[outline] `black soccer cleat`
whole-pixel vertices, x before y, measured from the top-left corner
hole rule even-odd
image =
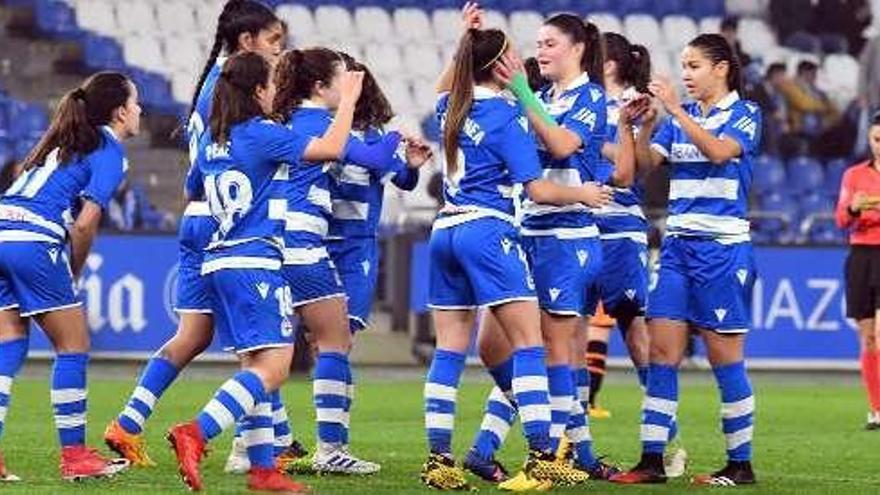
[[[750,461],[728,461],[728,464],[722,469],[712,474],[695,476],[692,481],[695,485],[727,487],[756,484],[756,480]]]

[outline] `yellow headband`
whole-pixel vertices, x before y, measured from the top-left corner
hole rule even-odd
[[[508,38],[505,36],[501,49],[498,54],[494,57],[480,69],[481,71],[486,69],[490,67],[500,59],[506,51],[508,47]]]

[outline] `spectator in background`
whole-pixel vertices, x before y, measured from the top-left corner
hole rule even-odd
[[[754,87],[749,97],[761,107],[765,120],[763,139],[764,149],[768,154],[779,155],[781,151],[781,143],[784,135],[789,133],[788,114],[786,100],[781,90],[786,81],[786,66],[782,63],[772,63],[768,67],[762,81]]]
[[[813,32],[819,35],[823,51],[827,53],[833,53],[848,52],[854,55],[859,54],[865,42],[863,32],[871,24],[872,18],[870,5],[867,0],[819,0],[813,11]]]
[[[0,170],[0,192],[5,192],[12,184],[21,172],[22,168],[21,164],[17,163],[13,160],[10,160],[4,164]]]
[[[769,6],[770,18],[770,23],[777,33],[779,39],[788,47],[788,40],[794,33],[805,33],[809,30],[812,23],[812,0],[770,0]]]
[[[824,92],[817,87],[816,83],[818,72],[818,65],[812,61],[804,60],[798,64],[796,77],[791,81],[785,81],[780,88],[784,96],[789,116],[789,123],[793,132],[809,139],[815,139],[833,127],[839,119],[840,113]]]
[[[873,37],[865,43],[859,58],[858,100],[862,108],[869,112],[872,112],[880,109],[880,35]]]
[[[158,211],[149,201],[143,188],[138,183],[132,184],[129,180],[125,180],[120,185],[116,193],[109,203],[107,209],[107,213],[102,221],[102,227],[122,231],[144,230],[149,231],[169,231],[174,229],[176,221],[171,213]]]
[[[741,44],[738,38],[738,34],[739,18],[735,16],[726,16],[721,22],[720,29],[720,33],[727,41],[731,48],[737,56],[740,63],[740,67],[745,68],[751,64],[752,58],[743,51]]]

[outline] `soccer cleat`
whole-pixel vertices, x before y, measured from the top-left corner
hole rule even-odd
[[[130,462],[132,466],[139,467],[151,467],[157,464],[147,455],[145,441],[142,434],[132,434],[125,431],[116,419],[106,427],[104,434],[104,441],[109,448]]]
[[[284,449],[276,458],[276,467],[280,470],[286,472],[295,472],[295,463],[302,459],[306,459],[308,455],[308,451],[297,441],[294,440],[292,444]]]
[[[667,478],[663,470],[662,457],[658,454],[650,456],[643,454],[642,458],[638,464],[629,471],[618,473],[610,477],[608,481],[621,484],[657,484],[666,483]]]
[[[21,481],[21,478],[11,473],[7,470],[3,456],[0,453],[0,483],[15,482]]]
[[[490,483],[500,483],[509,479],[509,473],[501,463],[493,457],[489,460],[481,458],[473,448],[467,453],[462,466],[473,474]]]
[[[608,410],[597,405],[591,405],[589,408],[589,417],[592,419],[608,419],[612,417],[612,413]]]
[[[586,472],[591,480],[608,481],[611,477],[621,473],[620,469],[613,465],[606,463],[600,458],[595,466],[591,468],[579,468]]]
[[[572,466],[568,460],[559,460],[552,452],[545,452],[531,451],[524,466],[523,471],[527,477],[540,481],[550,481],[553,485],[564,486],[571,486],[583,483],[589,479],[589,475],[585,472]]]
[[[537,480],[529,477],[525,472],[521,471],[516,475],[508,480],[498,484],[499,490],[520,492],[525,491],[546,491],[553,487],[552,482],[545,480]]]
[[[125,459],[108,459],[103,457],[94,449],[81,445],[63,447],[61,453],[60,471],[62,479],[66,481],[77,481],[90,478],[99,478],[112,476],[126,469],[129,465],[129,461]]]
[[[454,460],[450,455],[446,454],[431,453],[423,466],[420,474],[420,478],[423,483],[429,487],[442,490],[452,490],[471,491],[473,489],[466,479],[464,471],[456,466]]]
[[[250,461],[247,452],[247,447],[243,438],[237,435],[233,440],[230,451],[224,466],[224,472],[231,474],[246,474],[250,471],[251,467]]]
[[[311,493],[311,489],[306,485],[297,482],[289,478],[279,471],[275,469],[261,468],[252,468],[248,474],[248,487],[250,490],[267,492],[278,492],[293,495]]]
[[[570,461],[573,459],[574,455],[573,445],[566,435],[563,435],[560,439],[559,445],[557,449],[556,454],[557,459],[562,460]]]
[[[868,413],[867,417],[867,421],[865,427],[866,430],[876,430],[880,429],[880,412],[876,411],[873,411]]]
[[[198,465],[207,452],[206,445],[198,425],[194,422],[177,424],[167,432],[166,437],[174,452],[178,462],[178,471],[184,483],[193,491],[199,491],[203,489],[203,485]]]
[[[755,484],[756,480],[750,461],[728,461],[728,464],[722,469],[714,473],[707,475],[698,475],[693,478],[692,483],[696,485],[710,486],[729,487],[744,485]]]
[[[667,449],[667,453],[664,456],[664,467],[666,478],[677,478],[682,476],[686,473],[688,457],[684,448],[680,447],[672,449]]]
[[[359,459],[350,453],[346,447],[337,445],[321,445],[317,448],[312,460],[312,467],[315,473],[321,474],[371,475],[380,471],[381,466],[376,463]]]

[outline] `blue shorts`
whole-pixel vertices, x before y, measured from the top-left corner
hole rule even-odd
[[[605,312],[614,318],[641,316],[645,314],[648,286],[648,253],[647,246],[629,239],[601,240],[603,259],[603,266],[587,307],[594,310],[598,302],[602,302]]]
[[[328,250],[332,260],[341,278],[348,301],[349,324],[352,331],[364,330],[368,325],[378,276],[379,250],[376,238],[354,238],[349,239],[328,242]]]
[[[540,308],[554,315],[571,316],[586,316],[591,314],[592,310],[588,305],[590,290],[597,278],[602,267],[602,248],[598,238],[559,239],[553,236],[523,236],[523,244],[534,274]]]
[[[212,296],[213,291],[207,277],[201,274],[201,267],[203,259],[203,254],[181,244],[179,258],[174,310],[179,313],[200,313],[211,314],[214,303]]]
[[[691,238],[668,237],[663,241],[656,282],[649,293],[647,318],[661,318],[688,322],[698,327],[722,333],[746,333],[750,327],[752,292],[756,276],[752,245],[748,243],[724,245],[712,240]]]
[[[222,269],[206,275],[214,291],[214,305],[215,326],[223,349],[241,353],[266,348],[293,346],[295,339],[294,327],[291,320],[292,310],[290,298],[290,290],[280,272],[275,270],[257,269]]]
[[[298,307],[322,300],[339,297],[345,297],[346,293],[339,275],[332,260],[328,257],[323,257],[310,264],[283,264],[282,269],[283,277],[291,288],[293,307]]]
[[[429,246],[430,252],[429,307],[436,309],[460,310],[473,309],[479,306],[492,306],[519,300],[535,300],[534,284],[525,254],[520,244],[520,236],[512,224],[499,219],[487,217],[440,229],[435,229],[432,233]]]
[[[75,292],[68,256],[64,245],[50,242],[1,242],[0,247],[0,310],[17,308],[23,317],[82,305]]]

